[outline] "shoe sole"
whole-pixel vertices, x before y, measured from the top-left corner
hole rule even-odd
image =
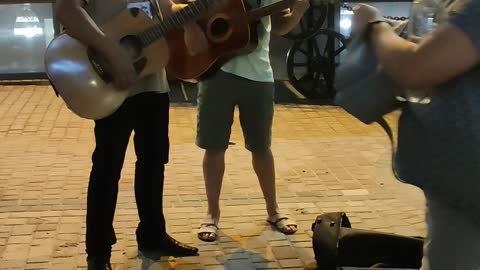
[[[142,256],[144,257],[153,260],[158,260],[162,258],[163,257],[190,257],[199,256],[198,252],[194,254],[173,254],[168,252],[162,251],[152,251],[138,250],[138,254],[140,258]]]

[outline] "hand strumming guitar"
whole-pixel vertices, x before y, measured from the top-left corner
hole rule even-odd
[[[130,87],[137,79],[137,75],[133,65],[131,61],[131,58],[125,49],[118,44],[114,42],[108,42],[109,49],[105,52],[104,56],[110,65],[111,71],[113,78],[113,83],[116,88],[120,90],[126,89]]]

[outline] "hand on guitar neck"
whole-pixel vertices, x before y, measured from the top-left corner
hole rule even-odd
[[[291,10],[293,14],[299,14],[303,15],[308,9],[310,6],[310,1],[308,0],[292,0],[291,3]]]
[[[310,0],[287,0],[289,4],[290,12],[284,12],[280,13],[272,14],[272,33],[276,35],[282,36],[288,33],[294,29],[300,22],[305,13],[310,7]]]

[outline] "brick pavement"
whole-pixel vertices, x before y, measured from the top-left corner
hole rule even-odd
[[[112,262],[117,269],[302,269],[313,266],[310,225],[317,215],[323,212],[343,210],[350,216],[354,227],[413,235],[425,235],[424,200],[420,191],[413,187],[397,183],[390,172],[390,156],[388,140],[379,127],[363,125],[338,108],[325,106],[293,105],[277,106],[275,113],[273,149],[276,159],[279,205],[299,222],[299,232],[289,237],[274,231],[265,222],[266,213],[260,189],[252,169],[249,154],[244,148],[238,121],[234,125],[230,148],[227,154],[227,166],[221,200],[222,212],[220,240],[215,243],[203,243],[196,239],[195,231],[206,210],[206,201],[201,168],[202,151],[194,145],[196,112],[193,106],[172,104],[171,117],[171,161],[167,168],[164,200],[169,232],[178,239],[200,247],[200,256],[192,258],[166,258],[158,262],[138,258],[134,231],[138,221],[133,191],[134,159],[133,146],[129,146],[122,177],[115,220],[118,242],[113,248]],[[82,119],[71,113],[47,86],[0,86],[0,235],[0,269],[86,269],[84,248],[86,191],[93,147],[92,121]],[[389,115],[389,121],[394,124],[398,115]]]

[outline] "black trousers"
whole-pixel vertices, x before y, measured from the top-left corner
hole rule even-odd
[[[149,92],[139,94],[127,99],[121,107],[112,115],[106,118],[95,121],[95,134],[96,146],[92,158],[93,164],[90,176],[87,199],[87,211],[86,250],[89,257],[105,256],[110,258],[111,246],[116,243],[116,239],[113,222],[118,192],[118,184],[121,174],[126,150],[132,130],[135,132],[134,143],[137,158],[135,173],[135,194],[140,222],[137,229],[137,243],[146,247],[154,247],[156,242],[166,234],[165,222],[162,202],[164,178],[164,165],[168,162],[169,146],[168,130],[169,116],[169,99],[168,94]]]

